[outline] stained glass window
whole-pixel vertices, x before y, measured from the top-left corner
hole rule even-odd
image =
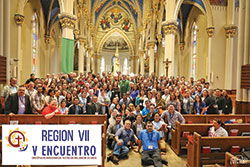
[[[32,50],[32,73],[36,74],[37,73],[37,69],[38,61],[37,63],[38,57],[38,20],[37,15],[38,14],[34,13],[32,23],[33,21],[32,30],[33,39]]]
[[[192,52],[191,59],[191,77],[195,78],[193,79],[196,80],[196,64],[197,58],[196,60],[197,56],[197,25],[194,21],[194,23],[192,27],[192,33],[191,44],[192,50],[191,54]]]

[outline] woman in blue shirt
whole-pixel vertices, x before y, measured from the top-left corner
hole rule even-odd
[[[195,96],[194,109],[194,113],[198,115],[206,115],[206,112],[207,110],[205,102],[202,102],[201,97],[198,95]]]

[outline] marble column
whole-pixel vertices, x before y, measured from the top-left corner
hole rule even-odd
[[[84,60],[85,51],[86,39],[83,37],[79,37],[78,39],[79,43],[79,47],[78,52],[79,50],[78,54],[79,58],[78,56],[78,73],[84,73],[84,66],[85,62],[84,64],[85,58]]]
[[[149,53],[150,51],[149,58],[149,75],[152,75],[150,74],[155,73],[155,69],[154,71],[155,65],[154,66],[155,61],[154,50],[156,41],[149,41],[148,43]]]
[[[86,68],[87,72],[86,70],[87,73],[91,71],[90,67],[91,61],[91,57],[93,56],[93,52],[91,48],[88,49],[87,63],[87,70]]]
[[[49,35],[45,35],[44,37],[46,46],[46,52],[45,50],[46,55],[45,53],[43,61],[44,63],[44,76],[48,73],[50,73],[50,62],[51,64],[50,57],[50,43],[51,37]]]
[[[184,59],[184,55],[183,51],[184,53],[184,48],[185,44],[186,43],[182,42],[178,45],[180,45],[180,49],[179,62],[179,76],[183,76],[183,71],[184,61],[183,63]]]
[[[246,0],[245,3],[245,20],[244,37],[244,50],[243,65],[249,64],[250,59],[249,56],[250,56],[249,51],[250,53],[249,46],[250,30],[250,12],[249,7],[250,9],[250,4],[249,0]],[[250,90],[244,89],[243,90],[243,101],[247,101],[250,102]]]
[[[233,78],[233,68],[234,46],[234,37],[237,30],[237,26],[233,25],[227,25],[229,26],[225,26],[224,28],[226,32],[226,57],[225,74],[225,89],[228,90],[232,90]]]
[[[7,83],[9,83],[10,77],[10,44],[10,11],[10,1],[1,1],[1,5],[3,5],[1,11],[1,12],[5,12],[3,14],[3,19],[1,18],[3,22],[2,23],[2,32],[1,36],[3,40],[2,43],[2,55],[5,56],[6,56],[6,63],[7,61],[6,69],[7,75],[6,73],[7,79]],[[3,44],[4,42],[4,46]]]
[[[101,69],[101,54],[99,53],[97,53],[96,58],[97,61],[96,66],[97,64],[96,68],[96,72],[100,74],[101,70],[100,67]]]
[[[143,75],[144,75],[144,68],[145,60],[144,55],[144,51],[139,51],[140,61],[140,74]]]
[[[135,67],[134,72],[137,76],[138,75],[139,69],[139,57],[137,56],[135,56]]]
[[[214,34],[215,28],[213,27],[209,27],[205,30],[207,30],[208,38],[208,63],[207,61],[208,65],[208,71],[207,69],[208,73],[207,75],[208,77],[208,82],[212,83],[213,81],[212,68],[212,38]],[[211,83],[211,88],[212,86],[212,85]]]
[[[172,61],[171,65],[170,63],[169,65],[168,74],[169,72],[168,76],[175,76],[174,68],[175,62],[174,58],[175,56],[175,35],[178,29],[178,25],[177,21],[166,21],[164,22],[163,23],[163,29],[165,36],[165,48],[164,57],[164,61],[166,61],[167,57],[169,61]],[[165,69],[165,65],[164,64],[164,69]],[[165,76],[166,75],[165,73],[167,72],[164,72]],[[163,70],[165,71],[167,70]]]
[[[21,69],[20,70],[21,56],[21,28],[23,27],[21,27],[24,20],[24,16],[20,14],[15,14],[14,16],[16,24],[17,24],[17,55],[16,57],[18,61],[17,62],[17,83],[19,86],[21,78],[19,77],[21,77],[20,73]]]
[[[239,3],[240,4],[239,9],[239,16],[238,39],[237,57],[237,71],[236,88],[236,102],[238,101],[242,101],[242,97],[241,80],[241,69],[243,57],[244,36],[244,18],[245,2],[244,0],[240,0]]]

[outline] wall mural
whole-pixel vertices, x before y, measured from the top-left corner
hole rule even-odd
[[[120,51],[129,51],[128,45],[127,44],[125,40],[121,37],[119,33],[115,33],[107,39],[103,46],[103,49],[108,50],[115,50],[116,48],[117,45],[119,50]]]
[[[115,8],[113,9],[112,9],[105,14],[100,21],[100,26],[103,31],[110,30],[108,29],[117,27],[125,31],[126,32],[131,32],[131,29],[132,25],[131,21],[127,15],[120,9],[119,8]]]
[[[108,17],[107,19],[104,15],[102,19],[100,22],[100,24],[103,30],[111,29],[110,28],[110,21],[108,19]]]

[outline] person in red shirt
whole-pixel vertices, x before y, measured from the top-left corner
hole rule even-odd
[[[53,99],[47,107],[45,107],[42,113],[45,117],[46,119],[50,119],[55,115],[61,114],[58,107],[58,103],[57,100]]]

